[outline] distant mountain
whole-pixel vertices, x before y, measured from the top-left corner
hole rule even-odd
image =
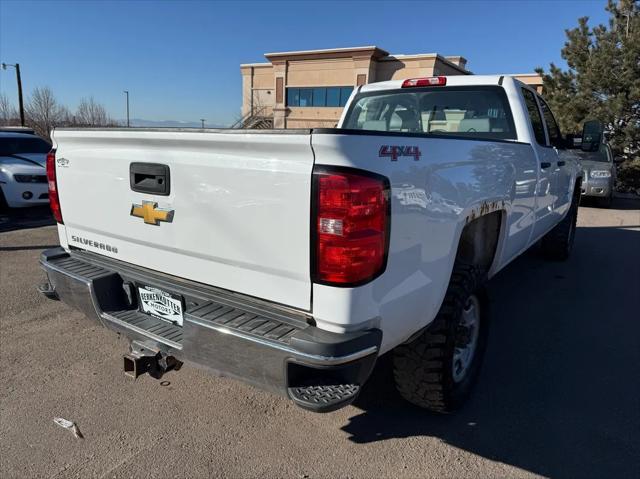
[[[201,122],[189,122],[170,120],[161,120],[159,121],[134,118],[135,119],[130,119],[130,125],[133,127],[168,128],[201,128]],[[224,128],[229,126],[227,125],[212,124],[205,122],[205,128]],[[117,121],[122,125],[126,125],[126,119]]]

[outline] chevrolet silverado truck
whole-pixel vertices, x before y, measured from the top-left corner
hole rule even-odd
[[[40,261],[48,280],[39,287],[46,296],[66,302],[102,325],[128,336],[131,346],[124,358],[124,374],[134,377],[147,372],[156,377],[184,361],[283,395],[304,408],[319,412],[335,410],[354,401],[379,357],[389,351],[392,355],[398,392],[413,404],[441,412],[453,411],[467,399],[477,378],[486,345],[489,323],[485,282],[537,242],[552,259],[567,259],[574,239],[582,169],[563,138],[547,104],[533,89],[507,76],[453,76],[379,82],[356,88],[336,128],[289,130],[56,129],[52,135],[54,148],[47,158],[49,195],[62,246],[42,252]]]

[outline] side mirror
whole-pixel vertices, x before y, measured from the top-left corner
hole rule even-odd
[[[620,156],[616,156],[613,158],[613,162],[616,164],[619,164],[623,162],[625,159],[625,158]]]
[[[583,128],[581,147],[582,151],[589,152],[593,152],[598,151],[603,138],[604,126],[599,120],[591,120],[584,123]]]

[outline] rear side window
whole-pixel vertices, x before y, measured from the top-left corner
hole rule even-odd
[[[503,89],[499,87],[431,87],[429,88],[417,88],[360,94],[354,99],[343,124],[344,128],[351,129],[461,136],[486,139],[517,139],[509,104]]]
[[[556,121],[550,109],[544,100],[540,98],[540,102],[541,106],[551,145],[555,146],[559,148],[563,147],[561,133]]]
[[[7,156],[24,153],[48,153],[51,149],[51,145],[42,139],[36,136],[30,137],[4,137],[0,136],[0,156]]]
[[[528,113],[537,143],[546,147],[546,141],[542,119],[542,118],[533,93],[526,89],[522,89],[523,94]]]

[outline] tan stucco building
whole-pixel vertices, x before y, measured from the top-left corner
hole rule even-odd
[[[347,98],[356,86],[386,80],[443,75],[467,75],[472,73],[466,69],[467,60],[461,56],[443,56],[436,53],[409,55],[392,55],[375,46],[272,53],[264,54],[269,63],[241,64],[243,100],[241,125],[247,128],[258,128],[262,127],[287,128],[332,127],[338,122]],[[523,74],[513,76],[540,89],[543,81],[537,74]]]

